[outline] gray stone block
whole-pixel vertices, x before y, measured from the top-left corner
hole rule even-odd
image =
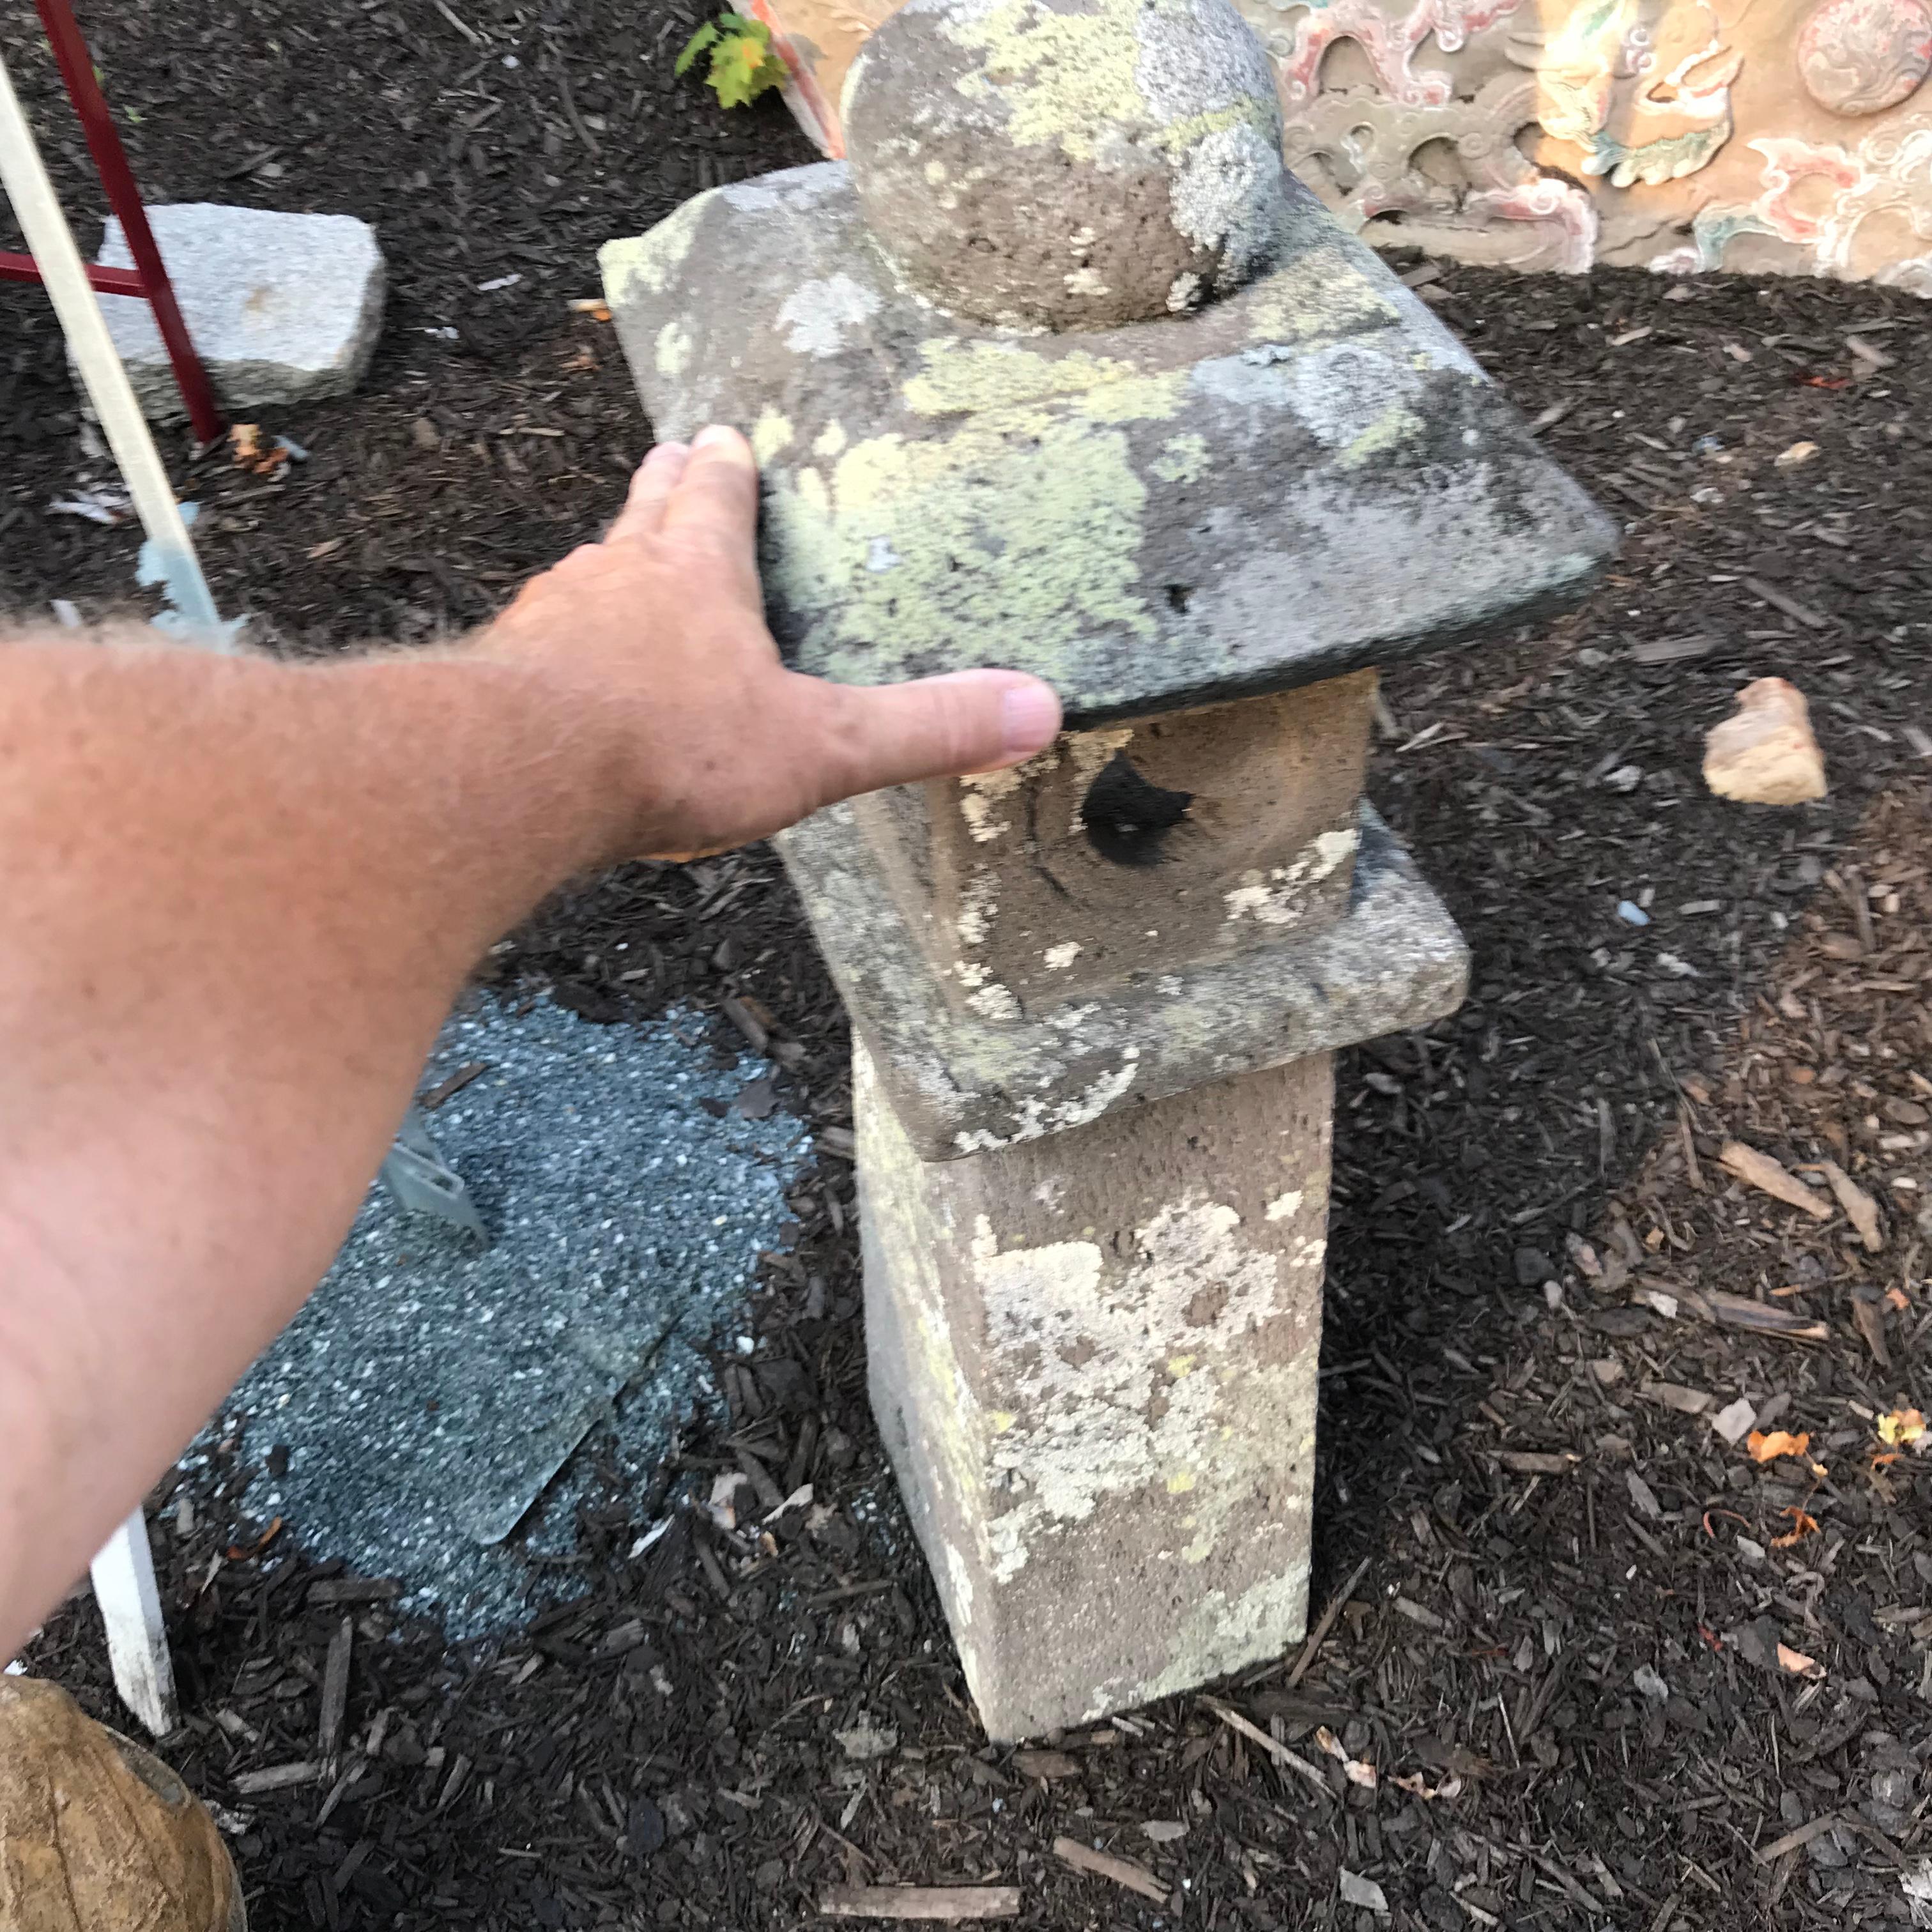
[[[1214,302],[1152,320],[1029,334],[944,310],[910,289],[868,230],[854,161],[789,170],[697,196],[644,236],[610,242],[600,254],[607,294],[640,391],[660,436],[682,438],[712,421],[742,428],[763,464],[761,560],[769,621],[787,661],[812,674],[862,685],[983,664],[1034,671],[1056,686],[1074,727],[1294,688],[1490,636],[1580,602],[1616,548],[1616,527],[1548,458],[1511,404],[1423,303],[1292,179],[1282,176],[1268,267]]]
[[[861,1043],[855,1052],[854,1084],[870,1390],[881,1434],[953,1630],[979,1716],[992,1738],[1011,1742],[1094,1720],[1279,1654],[1304,1634],[1307,1597],[1334,1081],[1328,1054],[1112,1113],[1084,1128],[952,1162],[918,1159]]]
[[[222,404],[232,412],[300,404],[350,394],[366,374],[382,324],[385,298],[386,266],[373,229],[355,217],[257,210],[195,202],[151,208],[148,216],[190,335]],[[136,298],[103,296],[101,307],[146,414],[156,421],[176,421],[185,414],[158,328],[148,303]],[[134,266],[118,220],[110,220],[99,260],[101,266],[124,268]]]
[[[1469,956],[1456,926],[1384,821],[1364,802],[1347,907],[1331,925],[1288,929],[1280,939],[1233,955],[1176,959],[1168,973],[1142,973],[1100,998],[1005,1015],[953,1010],[849,805],[830,807],[781,836],[778,844],[843,998],[878,1065],[878,1077],[920,1160],[946,1162],[1085,1127],[1112,1112],[1419,1024],[1454,1010],[1466,993]]]

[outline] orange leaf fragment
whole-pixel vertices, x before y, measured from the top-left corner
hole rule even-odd
[[[1816,1520],[1800,1507],[1793,1504],[1780,1513],[1794,1519],[1794,1527],[1788,1534],[1773,1539],[1771,1546],[1776,1549],[1788,1548],[1795,1545],[1806,1534],[1816,1532],[1819,1526]]]
[[[271,447],[262,446],[260,425],[239,422],[230,428],[229,436],[236,466],[263,476],[271,476],[290,460],[290,452],[280,439]]]
[[[1888,1445],[1910,1444],[1916,1442],[1927,1432],[1924,1416],[1918,1408],[1914,1408],[1892,1412],[1879,1417],[1876,1428],[1881,1440]]]
[[[1789,1672],[1815,1680],[1822,1679],[1825,1674],[1823,1669],[1815,1660],[1780,1642],[1777,1647],[1777,1655],[1780,1667]]]
[[[1781,1430],[1766,1432],[1753,1430],[1747,1439],[1749,1450],[1754,1461],[1762,1463],[1786,1456],[1804,1457],[1808,1454],[1809,1432],[1791,1433]]]

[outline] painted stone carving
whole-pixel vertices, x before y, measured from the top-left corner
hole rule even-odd
[[[1264,31],[1252,7],[1242,9],[1280,62],[1279,86],[1288,112],[1317,97],[1323,58],[1338,39],[1347,38],[1362,48],[1382,91],[1403,106],[1443,108],[1455,98],[1454,76],[1442,71],[1414,74],[1411,62],[1423,42],[1432,34],[1442,52],[1451,54],[1463,46],[1470,37],[1515,13],[1522,0],[1416,0],[1406,14],[1398,16],[1384,0],[1312,0],[1288,46],[1280,45],[1280,35]]]
[[[1790,246],[1818,273],[1842,279],[1868,279],[1932,297],[1932,118],[1874,134],[1853,148],[1767,137],[1750,144],[1764,157],[1762,191],[1748,205],[1708,205],[1695,215],[1690,246],[1658,258],[1652,266],[1667,272],[1692,272],[1722,266],[1732,243],[1741,236],[1766,236]],[[1861,249],[1861,230],[1876,218],[1890,218],[1885,246]],[[1916,252],[1901,252],[1897,244],[1900,232],[1928,245]]]
[[[1287,124],[1284,152],[1291,166],[1321,192],[1330,209],[1358,230],[1388,214],[1428,224],[1432,231],[1471,235],[1498,221],[1536,224],[1545,237],[1533,266],[1579,272],[1588,267],[1595,252],[1599,226],[1594,203],[1583,187],[1539,172],[1515,143],[1515,130],[1534,120],[1534,82],[1528,75],[1508,71],[1494,76],[1474,100],[1454,104],[1459,112],[1398,100],[1365,87],[1322,92]],[[1450,143],[1462,183],[1414,166],[1414,158],[1430,142]]]
[[[1932,66],[1932,11],[1919,0],[1828,0],[1804,23],[1797,46],[1798,67],[1804,86],[1814,100],[1831,112],[1848,116],[1869,116],[1900,104],[1916,90]]]
[[[1927,285],[1928,187],[1922,129],[1932,107],[1932,0],[1234,0],[1274,62],[1288,164],[1344,221],[1370,241],[1520,268],[1580,272],[1600,261],[1690,273],[1718,268]],[[795,111],[830,154],[844,151],[836,104],[844,74],[873,14],[890,11],[891,0],[751,0],[785,34]],[[989,16],[1010,0],[982,0]]]
[[[1509,56],[1536,71],[1537,85],[1529,114],[1555,141],[1574,142],[1582,152],[1581,171],[1625,188],[1637,181],[1652,185],[1692,174],[1707,165],[1731,135],[1730,88],[1739,70],[1742,57],[1726,48],[1709,7],[1660,4],[1659,0],[1616,0],[1616,4],[1580,7],[1534,52],[1529,35],[1510,37]]]

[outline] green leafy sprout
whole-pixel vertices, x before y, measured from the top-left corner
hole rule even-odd
[[[676,74],[684,76],[704,53],[710,52],[706,81],[724,108],[746,105],[785,80],[787,71],[784,61],[771,44],[770,28],[762,21],[728,10],[700,27],[687,42],[676,62]]]

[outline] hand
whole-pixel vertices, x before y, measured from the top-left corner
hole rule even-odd
[[[887,785],[1016,764],[1046,747],[1060,728],[1060,706],[1050,686],[1025,674],[979,669],[889,687],[832,684],[787,670],[765,624],[754,547],[758,508],[756,461],[736,431],[714,427],[686,445],[658,445],[634,476],[626,507],[601,543],[583,546],[529,584],[478,642],[492,656],[542,668],[574,688],[602,724],[616,723],[631,746],[634,807],[623,840],[626,855],[686,858],[766,836],[831,802]]]

